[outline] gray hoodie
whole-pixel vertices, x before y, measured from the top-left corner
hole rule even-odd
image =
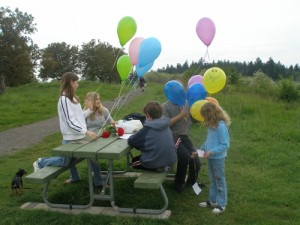
[[[160,118],[161,119],[148,120],[144,123],[144,127],[137,133],[131,136],[128,140],[128,144],[136,149],[141,151],[140,161],[144,167],[151,168],[158,168],[168,166],[174,163],[177,159],[176,150],[172,133],[169,127],[169,119],[165,118],[164,119]]]

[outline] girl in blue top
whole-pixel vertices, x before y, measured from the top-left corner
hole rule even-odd
[[[208,159],[208,169],[210,181],[209,197],[207,201],[199,203],[199,207],[206,207],[210,206],[215,207],[212,211],[212,213],[217,214],[221,213],[224,211],[227,204],[227,189],[225,177],[225,160],[230,143],[229,131],[230,119],[228,115],[221,107],[214,103],[208,102],[202,106],[200,112],[204,120],[204,124],[208,127],[206,139],[204,143],[201,147],[201,150],[204,150],[204,154],[203,158]]]

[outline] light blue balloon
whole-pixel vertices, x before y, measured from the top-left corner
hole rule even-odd
[[[155,37],[152,37],[145,39],[141,42],[138,53],[138,63],[140,67],[143,67],[154,61],[160,54],[161,50],[161,45],[158,39],[154,38]]]
[[[165,84],[164,91],[166,98],[174,104],[181,106],[184,106],[186,101],[186,95],[184,89],[184,88],[180,82],[173,80],[171,81],[170,81]]]
[[[147,66],[141,67],[138,63],[135,68],[136,70],[136,74],[137,72],[138,77],[141,77],[147,72],[151,69],[154,63],[155,62],[152,62],[146,65]]]
[[[194,83],[188,88],[187,93],[187,100],[190,108],[193,104],[193,103],[199,100],[204,100],[206,98],[207,94],[207,92],[203,84],[199,83]]]

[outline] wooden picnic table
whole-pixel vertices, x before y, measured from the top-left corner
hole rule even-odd
[[[87,208],[91,206],[95,200],[109,200],[114,203],[114,182],[113,175],[114,169],[113,164],[114,160],[118,160],[123,157],[127,156],[131,149],[131,147],[127,144],[127,140],[121,139],[116,136],[111,136],[108,138],[100,138],[96,140],[87,142],[85,141],[73,141],[67,144],[61,145],[57,147],[52,150],[52,154],[55,156],[59,156],[72,157],[79,158],[87,160],[88,170],[89,193],[90,197],[90,202],[86,205],[73,205],[72,208]],[[103,190],[100,194],[95,194],[94,192],[92,172],[92,159],[107,159],[109,162],[108,170],[107,174],[108,178],[103,185],[104,190],[108,185],[109,187],[109,193],[105,194]],[[54,207],[66,208],[70,208],[70,205],[60,204],[55,204],[47,202],[48,205]]]
[[[53,179],[69,168],[57,167],[50,167],[52,166],[45,167],[25,177],[28,182],[45,184],[42,196],[44,201],[48,206],[56,208],[75,209],[86,209],[92,206],[95,200],[106,200],[110,201],[113,208],[119,212],[128,213],[159,214],[165,212],[168,206],[168,199],[162,184],[167,173],[143,172],[134,183],[134,188],[153,189],[159,189],[164,200],[164,206],[160,209],[147,209],[123,208],[116,205],[115,201],[114,178],[114,173],[118,173],[121,171],[114,171],[114,165],[113,167],[114,160],[118,160],[123,157],[127,157],[127,166],[126,170],[121,172],[125,173],[128,169],[129,155],[132,148],[128,144],[126,139],[122,139],[117,136],[111,136],[108,138],[102,138],[92,141],[73,141],[67,144],[61,145],[51,150],[54,156],[74,157],[80,159],[80,161],[86,159],[88,168],[89,203],[85,205],[77,205],[54,203],[50,202],[47,197],[48,188],[52,179]],[[95,194],[94,191],[92,171],[92,160],[97,159],[108,160],[108,169],[103,189],[100,194]],[[105,189],[108,185],[109,192],[105,194]]]

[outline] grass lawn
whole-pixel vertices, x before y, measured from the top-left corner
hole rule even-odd
[[[244,93],[240,93],[233,88],[227,87],[218,93],[213,95],[227,112],[231,116],[232,124],[230,128],[231,144],[226,162],[226,175],[228,190],[228,205],[225,212],[220,215],[213,215],[209,209],[199,208],[198,203],[207,199],[209,185],[207,171],[207,163],[203,158],[199,179],[207,185],[197,197],[190,186],[181,195],[173,190],[172,181],[165,181],[164,186],[169,199],[169,209],[173,212],[168,220],[157,220],[141,218],[119,217],[113,217],[87,214],[73,215],[54,212],[21,210],[20,206],[26,202],[42,202],[41,192],[43,186],[24,183],[24,193],[19,196],[11,193],[10,186],[11,179],[19,167],[25,169],[29,172],[33,171],[32,162],[42,156],[49,156],[51,149],[59,145],[61,141],[59,133],[47,137],[42,143],[12,155],[5,155],[0,158],[0,196],[0,225],[20,224],[24,225],[41,224],[94,224],[129,225],[183,224],[196,225],[200,224],[215,225],[239,224],[252,225],[265,225],[300,224],[299,190],[300,178],[300,116],[299,103],[289,104],[261,96]],[[0,97],[0,104],[10,99],[14,99],[14,107],[5,106],[5,112],[1,110],[0,121],[2,125],[3,117],[11,113],[15,118],[23,116],[22,106],[26,102],[25,108],[30,115],[30,100],[33,107],[48,103],[48,113],[44,112],[44,119],[56,115],[57,86],[53,85],[46,88],[42,85],[30,94],[30,87],[17,88]],[[134,178],[115,178],[116,192],[116,203],[123,207],[153,207],[161,208],[163,202],[158,191],[149,191],[133,189]],[[61,183],[69,176],[68,172],[63,173],[52,185],[49,195],[52,201],[72,201],[80,203],[88,202],[86,175],[86,163],[82,163],[77,166],[84,181],[73,185],[66,186]],[[163,93],[163,84],[147,83],[146,91],[122,108],[118,114],[117,119],[131,112],[140,112],[145,103],[151,100],[158,100],[162,102],[166,100]],[[194,123],[189,134],[197,148],[203,141],[207,130],[199,123]],[[107,90],[104,84],[100,91],[103,101],[119,94],[120,85],[111,85]],[[103,206],[110,206],[109,202],[96,201],[94,205]],[[124,167],[125,160],[119,160],[116,165],[117,169]],[[86,90],[83,83],[80,95],[82,100]],[[20,125],[9,122],[4,129]],[[101,160],[101,168],[106,168],[107,162]],[[35,120],[25,118],[25,123],[30,123]],[[88,87],[95,91],[97,85]],[[41,99],[37,93],[40,89],[41,93]]]

